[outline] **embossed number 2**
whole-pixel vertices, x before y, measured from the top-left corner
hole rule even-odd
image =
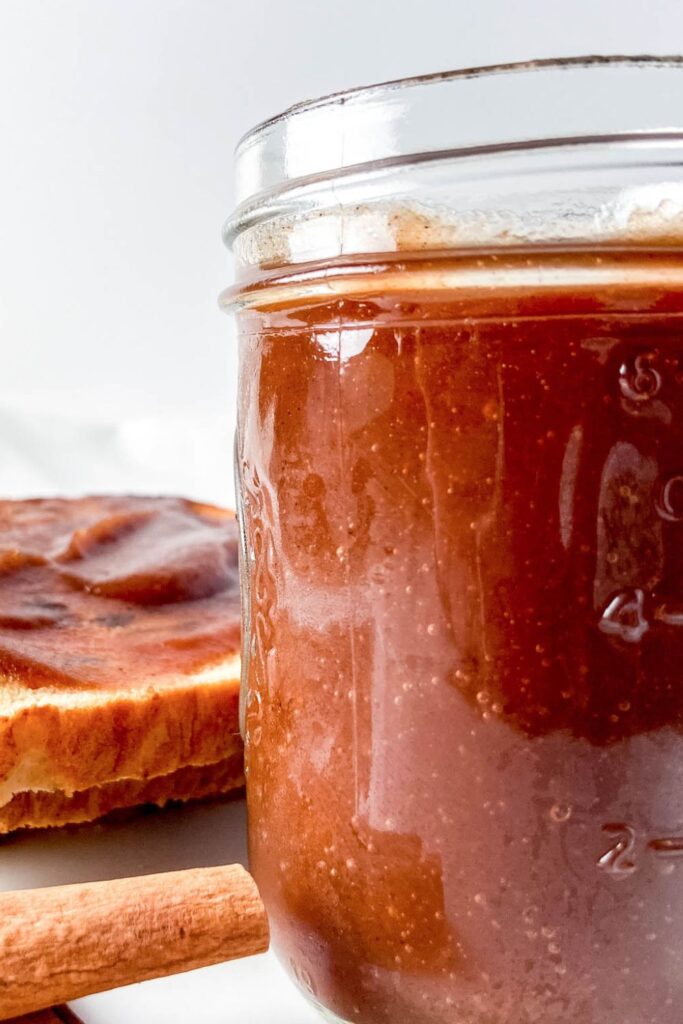
[[[610,847],[598,860],[598,866],[606,872],[618,878],[626,878],[636,870],[635,854],[636,836],[635,830],[631,826],[621,823],[604,825],[603,831],[614,838],[614,842]]]

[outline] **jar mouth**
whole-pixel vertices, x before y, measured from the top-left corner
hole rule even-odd
[[[236,147],[236,209],[224,227],[225,244],[230,245],[246,224],[252,223],[260,205],[305,184],[334,180],[338,176],[385,167],[491,152],[636,139],[640,141],[683,138],[683,110],[680,103],[683,56],[585,56],[502,64],[417,76],[349,90],[295,105],[246,132]]]
[[[495,75],[525,73],[550,69],[565,70],[581,68],[610,67],[636,67],[683,68],[683,55],[600,55],[596,54],[561,58],[547,58],[524,61],[508,62],[435,72],[349,88],[293,104],[281,112],[261,121],[245,132],[234,147],[237,159],[241,151],[250,144],[253,138],[300,114],[351,100],[370,96],[377,93],[387,94],[405,89],[438,83],[497,76]]]

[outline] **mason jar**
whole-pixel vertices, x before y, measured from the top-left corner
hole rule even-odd
[[[237,149],[237,207],[226,228],[238,279],[222,300],[237,316],[240,361],[236,458],[243,551],[243,701],[252,869],[268,906],[274,945],[292,977],[329,1020],[369,1024],[680,1024],[683,1012],[683,78],[680,59],[590,58],[471,70],[385,84],[305,103],[249,132]]]

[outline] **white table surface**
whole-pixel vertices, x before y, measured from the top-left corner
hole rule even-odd
[[[143,874],[169,870],[246,861],[244,800],[225,803],[195,805],[148,814],[114,824],[88,826],[74,830],[25,834],[0,840],[0,891]],[[320,1020],[289,980],[272,953],[82,999],[71,1005],[86,1024],[244,1024],[320,1024]]]

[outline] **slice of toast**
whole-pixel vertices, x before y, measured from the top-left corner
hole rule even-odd
[[[0,502],[0,830],[83,820],[135,802],[161,802],[230,789],[243,783],[234,758],[242,756],[238,728],[240,622],[236,527],[233,515],[215,507],[169,498],[92,497],[83,499]]]

